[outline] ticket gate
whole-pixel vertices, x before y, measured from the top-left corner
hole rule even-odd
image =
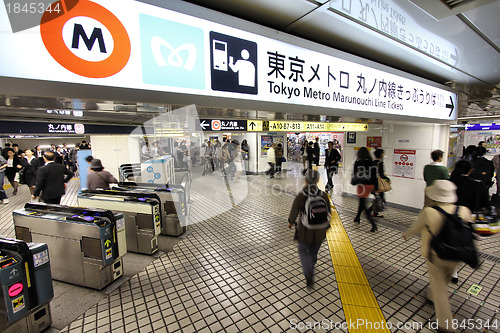
[[[157,195],[151,195],[147,196],[143,193],[129,191],[107,190],[84,190],[78,196],[78,202],[80,206],[93,207],[104,209],[108,209],[116,212],[120,212],[124,215],[127,244],[127,251],[132,252],[146,254],[154,254],[158,249],[158,236],[161,230],[160,200]]]
[[[142,192],[146,195],[155,194],[160,198],[161,205],[162,229],[160,234],[170,236],[178,236],[184,233],[188,224],[188,207],[185,188],[181,185],[160,185],[148,183],[119,182],[118,187],[115,187],[116,190],[132,191],[137,192]]]
[[[50,250],[50,257],[53,269],[53,279],[99,290],[105,287],[124,274],[122,258],[126,252],[126,240],[124,220],[123,215],[100,209],[89,209],[82,207],[72,207],[39,203],[27,203],[24,208],[13,212],[13,217],[16,235],[20,239],[29,242],[33,241],[46,243]]]
[[[122,181],[140,181],[141,171],[141,164],[139,163],[135,163],[133,164],[123,164],[119,166],[119,180]]]
[[[19,240],[0,237],[0,328],[4,328],[4,332],[19,332],[38,333],[49,327],[52,323],[49,304],[54,295],[51,274],[51,269],[47,245],[40,243],[26,243]]]

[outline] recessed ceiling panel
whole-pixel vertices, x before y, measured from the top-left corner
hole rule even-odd
[[[500,0],[481,7],[473,9],[463,13],[465,17],[469,20],[489,39],[500,49]]]

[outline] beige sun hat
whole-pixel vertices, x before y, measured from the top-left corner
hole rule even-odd
[[[444,203],[456,203],[458,198],[456,192],[456,185],[452,182],[448,180],[435,180],[432,185],[427,187],[425,191],[428,198],[432,199],[434,201]]]

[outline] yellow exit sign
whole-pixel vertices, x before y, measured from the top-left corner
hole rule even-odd
[[[272,132],[278,131],[295,132],[331,132],[354,131],[368,131],[368,124],[356,123],[333,123],[311,122],[277,121],[269,121],[247,120],[247,131]]]

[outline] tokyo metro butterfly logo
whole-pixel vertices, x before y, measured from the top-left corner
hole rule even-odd
[[[44,13],[40,27],[42,39],[47,50],[58,63],[69,71],[82,76],[92,78],[102,78],[114,75],[123,69],[128,62],[131,51],[130,39],[124,26],[112,12],[96,3],[87,0],[81,1],[71,10],[60,16],[54,18],[54,13],[48,11]]]
[[[144,83],[151,84],[196,89],[205,89],[204,41],[204,33],[202,29],[177,22],[144,14],[140,14],[140,21],[141,45],[142,74]]]

